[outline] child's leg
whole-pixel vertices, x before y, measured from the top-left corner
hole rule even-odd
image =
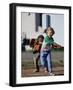
[[[39,71],[39,67],[38,63],[39,65],[40,54],[36,57],[35,63],[36,65],[36,71]]]
[[[47,60],[47,52],[46,51],[42,51],[40,55],[40,57],[41,63],[44,68],[46,68],[46,71],[48,71],[48,67]]]
[[[42,50],[40,53],[40,57],[41,65],[44,66],[43,54],[44,54]]]
[[[39,61],[40,55],[41,54],[37,53],[34,58],[34,63],[36,70],[33,72],[39,72],[39,67],[38,63]]]
[[[51,51],[49,51],[47,56],[47,60],[48,68],[49,72],[52,72],[52,62],[51,55]]]

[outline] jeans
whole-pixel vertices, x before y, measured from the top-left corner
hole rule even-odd
[[[45,51],[41,50],[40,57],[42,67],[43,65],[45,69],[46,68],[49,72],[52,72],[52,65],[51,54],[51,50]]]

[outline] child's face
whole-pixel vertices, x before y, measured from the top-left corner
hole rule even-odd
[[[39,42],[43,42],[43,39],[41,38],[38,39]]]
[[[52,30],[48,29],[47,31],[47,35],[50,37],[54,36],[53,35]]]

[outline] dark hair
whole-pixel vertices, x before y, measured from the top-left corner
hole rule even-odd
[[[44,36],[43,35],[39,35],[37,39],[38,40],[40,38],[44,39]]]
[[[48,28],[52,31],[52,34],[55,34],[55,32],[53,28],[52,27],[48,27],[47,29],[48,32]]]
[[[47,29],[45,29],[44,32],[45,34],[47,31]]]

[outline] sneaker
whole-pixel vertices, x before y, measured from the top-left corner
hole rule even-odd
[[[44,72],[47,73],[49,71],[45,68],[44,67]]]
[[[39,70],[35,70],[32,72],[39,72]]]
[[[48,71],[46,70],[43,72],[48,73]]]
[[[53,73],[49,73],[50,76],[55,76],[55,74]]]

